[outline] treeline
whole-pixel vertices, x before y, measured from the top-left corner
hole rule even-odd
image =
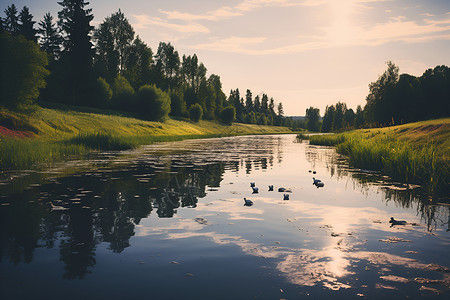
[[[443,65],[428,69],[420,77],[404,74],[399,75],[399,67],[388,60],[386,70],[376,81],[369,84],[369,93],[366,98],[364,109],[358,104],[356,112],[346,107],[346,103],[340,102],[326,107],[322,122],[320,122],[320,112],[318,108],[311,107],[306,110],[308,131],[335,132],[356,128],[379,127],[397,125],[412,122],[450,116],[450,68]]]
[[[251,91],[247,90],[244,101],[238,90],[231,90],[229,98],[223,93],[220,76],[212,74],[207,78],[207,68],[199,59],[196,54],[181,56],[171,43],[160,42],[156,53],[137,35],[126,17],[120,10],[108,17],[96,28],[90,25],[93,18],[92,10],[86,7],[90,4],[82,0],[63,0],[57,3],[61,6],[56,22],[50,13],[45,14],[44,18],[36,24],[26,5],[19,13],[14,3],[4,10],[5,17],[0,19],[1,74],[2,80],[0,105],[15,108],[30,104],[35,100],[132,112],[145,119],[159,121],[164,121],[169,115],[175,117],[189,117],[195,121],[202,119],[213,120],[217,119],[225,123],[236,121],[245,123],[271,125],[297,126],[293,120],[284,116],[282,103],[275,104],[274,99],[265,94],[253,98]]]

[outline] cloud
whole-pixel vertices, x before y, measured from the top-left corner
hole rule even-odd
[[[132,24],[135,28],[139,29],[143,29],[148,28],[149,25],[154,25],[167,28],[182,33],[210,33],[209,29],[202,25],[197,23],[192,22],[187,24],[182,24],[170,23],[163,19],[155,17],[151,17],[146,15],[136,15],[132,14],[132,17],[136,19],[136,23]]]

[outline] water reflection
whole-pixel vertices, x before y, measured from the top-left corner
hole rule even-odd
[[[332,149],[292,143],[292,136],[270,137],[247,137],[190,141],[154,145],[123,153],[104,153],[94,157],[88,162],[74,162],[55,166],[45,172],[29,171],[14,175],[5,175],[0,186],[0,262],[18,266],[31,265],[41,253],[56,253],[63,266],[62,278],[74,280],[93,277],[106,251],[124,259],[143,249],[147,252],[150,239],[167,252],[183,257],[196,256],[195,264],[198,269],[209,267],[199,258],[211,252],[218,259],[225,259],[230,268],[238,268],[248,257],[263,259],[257,262],[270,270],[263,274],[271,280],[279,280],[279,276],[294,287],[317,288],[341,292],[354,289],[366,295],[364,285],[372,284],[373,289],[391,287],[406,290],[400,285],[406,283],[424,286],[428,280],[437,280],[434,293],[445,291],[450,284],[447,266],[449,262],[441,248],[450,244],[444,228],[448,230],[450,207],[434,203],[424,195],[419,187],[406,187],[378,174],[350,168],[346,160]],[[420,217],[416,225],[389,228],[389,216],[412,219],[416,210]],[[317,189],[311,184],[312,175],[307,170],[317,170],[317,174],[325,183],[325,188]],[[280,186],[293,188],[290,200],[282,201],[283,193],[276,192]],[[249,182],[257,181],[260,193],[252,195]],[[255,204],[249,208],[243,205],[243,197],[250,197]],[[274,185],[274,191],[267,191],[267,185]],[[226,282],[233,280],[224,275],[221,279]],[[227,251],[215,253],[220,246]]]
[[[324,164],[331,177],[341,181],[346,181],[346,185],[351,184],[353,189],[356,189],[367,195],[372,192],[374,186],[381,193],[386,204],[392,202],[397,206],[408,209],[415,208],[430,232],[439,227],[447,226],[447,231],[450,231],[450,226],[449,222],[450,214],[450,200],[448,197],[437,199],[437,203],[434,203],[432,198],[418,185],[400,183],[391,181],[389,177],[369,170],[354,169],[349,166],[348,161],[344,156],[337,154],[332,147],[322,147],[307,145],[305,152],[305,157],[314,169],[318,163]]]

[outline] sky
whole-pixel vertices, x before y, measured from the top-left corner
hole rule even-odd
[[[426,69],[441,65],[450,66],[450,0],[219,0],[92,0],[88,6],[94,15],[93,25],[97,26],[108,16],[121,9],[143,41],[156,53],[159,42],[170,42],[181,55],[191,55],[195,53],[208,69],[208,75],[215,74],[220,76],[225,94],[229,95],[229,90],[239,88],[243,97],[249,88],[255,96],[264,92],[283,104],[285,115],[305,115],[305,110],[311,106],[319,108],[322,116],[327,105],[332,105],[339,101],[347,103],[347,107],[355,109],[357,105],[364,106],[369,84],[377,79],[387,68],[386,62],[390,60],[400,67],[400,72],[420,76]],[[25,4],[36,21],[42,20],[44,14],[49,11],[55,18],[60,8],[56,0],[0,0],[1,12],[13,2],[20,10]]]

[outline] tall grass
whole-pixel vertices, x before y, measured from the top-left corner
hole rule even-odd
[[[13,169],[26,169],[37,163],[49,163],[63,160],[70,156],[84,154],[89,150],[81,145],[43,140],[32,138],[25,139],[7,138],[3,138],[0,142],[0,170]]]
[[[387,134],[380,132],[377,134],[364,134],[360,133],[346,133],[337,135],[315,136],[310,138],[310,143],[318,145],[336,146],[337,152],[348,156],[350,164],[355,167],[364,169],[377,170],[388,175],[393,179],[407,183],[415,183],[423,185],[430,194],[443,193],[449,193],[448,181],[449,179],[449,160],[442,154],[443,150],[430,140],[427,144],[418,146],[411,142],[397,139],[394,134]]]

